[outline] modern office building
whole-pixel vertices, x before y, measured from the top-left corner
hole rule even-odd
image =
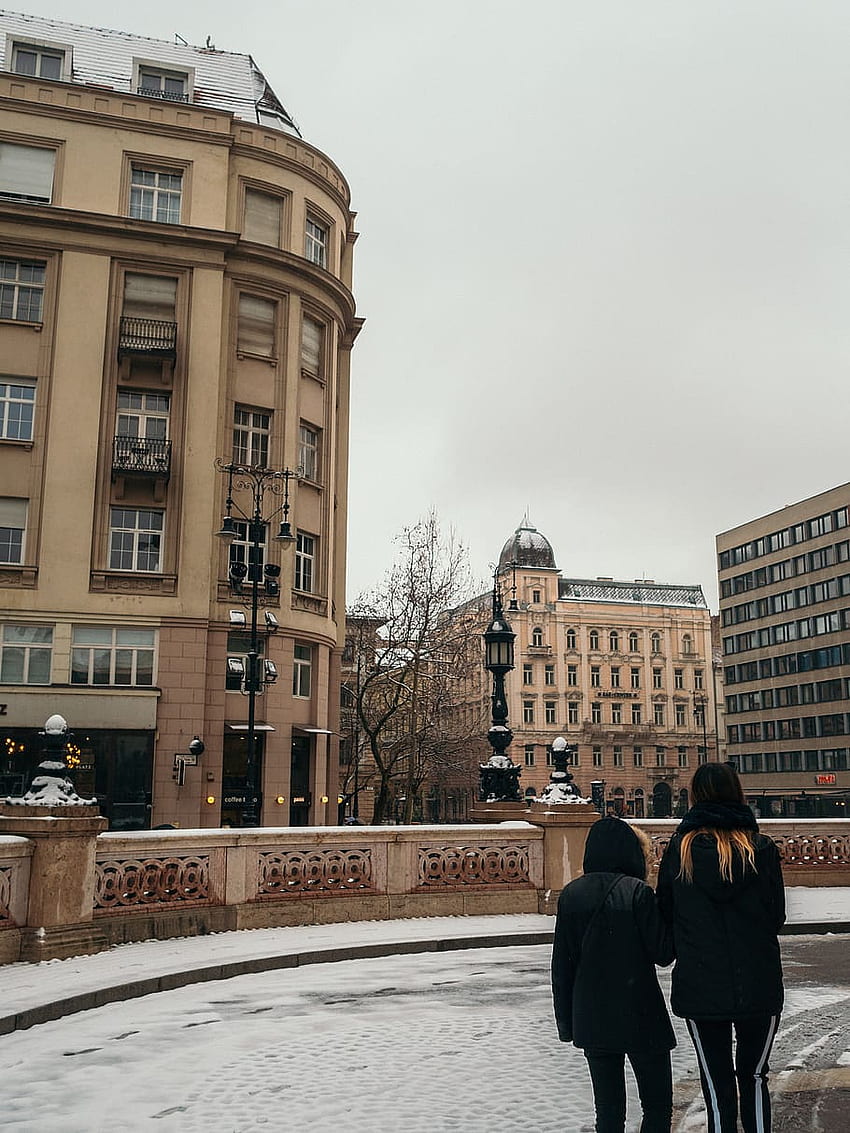
[[[347,182],[332,160],[306,141],[251,57],[5,12],[0,15],[0,695],[0,794],[20,792],[38,760],[38,730],[49,714],[61,713],[75,735],[70,753],[81,795],[96,795],[112,827],[241,825],[256,807],[264,824],[320,824],[337,819],[339,657],[343,638],[350,352],[360,326],[351,292],[354,221]],[[260,640],[269,683],[256,701],[256,760],[246,761],[247,702],[238,666],[249,645],[229,581],[233,565],[261,574],[270,630]],[[258,550],[251,544],[251,494],[234,482],[231,545],[216,538],[227,506],[227,478],[216,470],[215,460],[298,472],[288,484],[292,542],[277,542],[279,500],[267,495]],[[196,735],[206,751],[175,780],[175,762]]]
[[[845,484],[717,535],[725,695],[725,719],[728,755],[743,777],[748,800],[762,816],[845,817],[850,797],[850,562],[850,484]]]

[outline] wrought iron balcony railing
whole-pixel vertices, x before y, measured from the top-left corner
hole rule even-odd
[[[113,472],[135,475],[156,476],[166,478],[170,476],[171,441],[167,440],[122,436],[118,435],[114,437],[113,460]]]
[[[176,355],[177,333],[177,323],[127,316],[122,316],[120,321],[119,342],[118,351],[119,355],[142,355],[174,359]]]
[[[143,96],[187,103],[189,102],[189,94],[184,92],[171,92],[155,87],[149,87],[141,85],[136,87],[136,93]]]

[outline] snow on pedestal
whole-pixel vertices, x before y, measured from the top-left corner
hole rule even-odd
[[[66,720],[58,713],[48,718],[40,735],[43,739],[43,757],[35,777],[25,795],[7,797],[5,801],[8,806],[95,806],[97,799],[84,799],[78,795],[68,775],[64,755],[65,746],[70,736]]]

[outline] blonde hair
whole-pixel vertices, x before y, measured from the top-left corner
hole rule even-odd
[[[734,858],[736,850],[742,861],[745,869],[751,868],[756,873],[755,856],[752,838],[747,832],[737,829],[721,829],[705,827],[696,830],[688,831],[682,838],[680,849],[681,868],[678,876],[691,884],[693,877],[692,842],[698,835],[705,834],[713,836],[716,843],[722,880],[732,882]]]
[[[656,868],[658,863],[655,859],[653,846],[651,838],[643,829],[632,824],[629,824],[639,843],[644,856],[646,867],[646,877],[648,878],[652,870]]]

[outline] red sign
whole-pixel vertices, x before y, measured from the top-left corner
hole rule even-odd
[[[837,780],[835,773],[827,773],[823,774],[819,774],[815,776],[815,781],[816,785],[835,785]]]

